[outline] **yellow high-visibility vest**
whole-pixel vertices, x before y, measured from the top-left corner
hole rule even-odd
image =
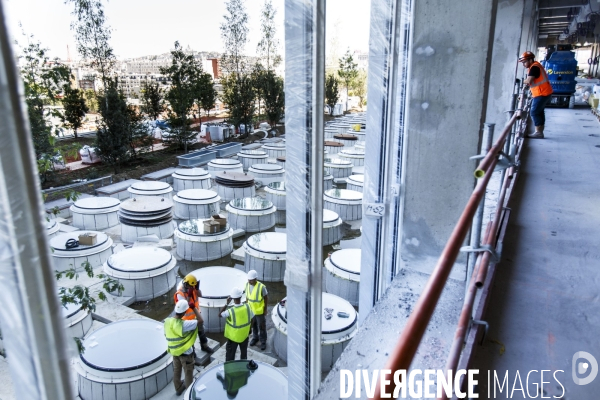
[[[255,315],[262,315],[264,307],[264,299],[262,293],[264,285],[260,282],[258,280],[255,286],[254,284],[254,289],[255,290],[251,291],[249,283],[246,283],[245,291],[247,300],[249,305],[251,309]]]
[[[183,320],[176,318],[167,318],[164,323],[164,332],[168,345],[167,351],[174,356],[179,356],[193,346],[196,340],[198,332],[197,328],[184,334],[183,329]]]
[[[229,316],[227,317],[224,335],[227,339],[237,343],[241,343],[248,338],[251,326],[251,310],[247,303],[242,305],[229,308]]]

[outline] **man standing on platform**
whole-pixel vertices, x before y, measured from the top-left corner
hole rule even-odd
[[[239,288],[234,288],[227,299],[225,304],[220,311],[221,317],[226,318],[226,323],[224,335],[227,339],[226,348],[226,361],[231,361],[235,359],[235,355],[238,346],[240,347],[241,357],[242,360],[247,359],[248,336],[249,337],[251,321],[254,316],[249,305],[241,302],[242,292]],[[229,304],[233,299],[234,303],[233,306],[228,308]]]
[[[179,300],[175,307],[175,316],[165,319],[164,326],[164,333],[168,344],[167,352],[173,356],[173,367],[174,371],[173,382],[178,396],[184,392],[186,388],[191,386],[193,382],[194,363],[193,346],[196,340],[198,333],[198,327],[203,325],[202,318],[197,308],[193,308],[193,312],[196,316],[196,320],[183,320],[183,317],[189,307],[188,302],[184,300]],[[184,371],[185,383],[181,381],[181,376],[182,370]]]
[[[194,309],[198,309],[199,314],[199,306],[198,299],[201,295],[199,288],[199,283],[193,274],[187,274],[177,288],[177,290],[174,296],[174,301],[176,304],[181,300],[185,300],[189,306],[182,319],[186,321],[197,319]],[[205,333],[203,323],[198,324],[198,334],[202,350],[208,353],[212,353],[212,349],[208,345],[208,340]]]
[[[544,139],[545,114],[544,109],[549,102],[552,96],[553,90],[548,78],[546,71],[540,63],[534,60],[535,56],[532,52],[527,51],[523,53],[519,59],[523,66],[528,69],[528,75],[524,83],[529,86],[533,97],[530,113],[535,126],[535,133],[526,134],[528,138],[533,138]]]
[[[265,285],[257,280],[257,272],[254,270],[250,270],[247,275],[248,281],[245,288],[246,298],[249,305],[254,315],[251,326],[252,338],[249,344],[252,346],[256,345],[260,339],[261,345],[260,350],[265,350],[266,348],[267,337],[266,324],[266,316],[268,300],[268,293]]]

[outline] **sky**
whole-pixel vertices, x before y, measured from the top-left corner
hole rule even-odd
[[[185,49],[188,45],[196,51],[223,51],[219,28],[225,13],[225,0],[112,0],[104,2],[107,21],[113,30],[111,44],[118,59],[122,59],[166,53],[174,47],[173,43],[178,40]],[[50,56],[67,59],[67,45],[72,59],[79,58],[70,26],[72,19],[72,4],[66,5],[64,0],[3,0],[6,10],[9,29],[14,38],[21,43],[26,43],[19,27],[19,22],[28,35],[33,34],[50,52]],[[370,0],[327,0],[327,43],[331,43],[333,36],[337,37],[338,51],[344,52],[348,47],[352,50],[368,51]],[[260,37],[260,12],[263,0],[245,0],[249,19],[249,42],[246,48],[246,54],[253,55]],[[272,0],[277,11],[276,20],[281,52],[283,54],[284,34],[284,0]]]

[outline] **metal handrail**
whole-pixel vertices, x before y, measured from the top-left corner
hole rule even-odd
[[[390,383],[390,387],[386,388],[385,393],[393,393],[396,385],[392,377],[395,370],[408,370],[411,364],[438,302],[471,224],[478,206],[486,194],[486,189],[505,143],[516,121],[520,120],[526,97],[526,91],[522,90],[519,106],[510,119],[497,140],[480,163],[475,172],[478,181],[442,253],[401,334],[399,339],[384,368],[392,372],[384,374],[386,380]],[[378,380],[374,399],[380,400],[382,392],[380,383],[383,379]],[[474,273],[479,278],[483,263],[478,261],[478,266],[474,269]],[[488,232],[487,239],[491,237],[495,230],[492,225]],[[486,254],[489,263],[489,253],[485,252],[480,261],[485,261]],[[459,354],[462,346],[458,346]]]

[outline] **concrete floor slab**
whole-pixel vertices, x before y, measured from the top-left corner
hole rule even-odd
[[[572,376],[572,358],[577,351],[585,351],[600,359],[600,342],[597,335],[600,330],[600,249],[597,244],[600,237],[600,125],[587,109],[547,109],[546,138],[542,140],[528,140],[523,151],[521,175],[514,190],[513,201],[509,205],[513,210],[507,231],[501,263],[498,267],[487,317],[490,329],[483,346],[477,348],[472,368],[478,368],[486,373],[491,370],[502,376],[508,371],[511,388],[517,371],[524,380],[530,370],[551,370],[545,374],[544,395],[567,399],[587,399],[598,398],[600,378],[585,386],[575,385]],[[487,379],[482,384],[481,393],[487,395]],[[565,390],[552,378],[552,373],[558,370],[556,377]],[[539,385],[540,375],[538,371],[535,380]],[[531,382],[529,386],[533,394],[535,388]]]

